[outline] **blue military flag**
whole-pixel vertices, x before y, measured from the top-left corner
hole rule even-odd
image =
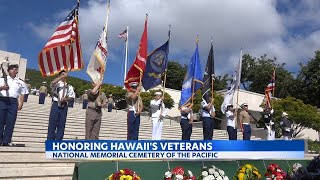
[[[146,67],[145,71],[142,78],[142,84],[145,90],[149,90],[149,89],[153,88],[162,83],[162,82],[161,78],[163,73],[167,67],[169,48],[169,39],[166,43],[156,49],[151,53],[147,56]]]
[[[190,104],[192,102],[190,102],[192,98],[195,94],[195,92],[203,86],[203,78],[202,74],[200,61],[198,47],[198,43],[195,51],[190,61],[186,75],[184,81],[182,85],[181,97],[180,102],[180,106],[182,106]]]

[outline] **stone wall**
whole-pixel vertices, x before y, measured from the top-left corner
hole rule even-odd
[[[9,64],[18,64],[19,66],[19,70],[18,77],[24,80],[25,78],[26,71],[27,65],[27,59],[23,58],[22,58],[20,54],[4,51],[0,50],[0,62],[6,61],[5,60],[7,57],[9,61]],[[1,75],[2,77],[2,73],[1,71]]]

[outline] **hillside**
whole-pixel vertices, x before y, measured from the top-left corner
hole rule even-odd
[[[37,89],[41,86],[43,81],[46,81],[47,83],[46,85],[49,89],[49,84],[56,76],[49,77],[43,78],[41,75],[40,71],[33,69],[28,69],[27,67],[26,74],[26,79],[30,79],[29,83],[31,84],[32,88],[37,88]],[[74,87],[77,97],[80,95],[80,96],[83,94],[84,90],[91,88],[91,82],[78,78],[70,76],[68,78],[68,83],[69,83]]]

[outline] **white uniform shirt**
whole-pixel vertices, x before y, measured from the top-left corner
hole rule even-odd
[[[227,110],[226,115],[227,126],[231,126],[231,127],[235,128],[235,120],[234,113],[232,111],[228,111]]]
[[[201,109],[202,113],[202,117],[210,117],[211,113],[211,112],[215,112],[215,109],[213,105],[212,108],[210,112],[207,111],[209,110],[203,109],[208,106],[208,104],[204,99],[201,103],[201,105],[202,111]]]
[[[159,108],[161,101],[162,100],[156,100],[154,99],[150,101],[150,107],[152,116],[150,117],[155,118],[159,118],[161,112],[161,108]],[[162,103],[162,116],[165,116],[166,115],[166,111],[164,103]]]
[[[52,91],[54,94],[58,94],[60,98],[61,97],[70,97],[75,98],[75,95],[73,87],[69,85],[66,85],[65,89],[65,93],[63,95],[63,90],[64,82],[60,81],[53,87],[52,86]],[[58,99],[55,95],[53,97],[53,101],[58,101]]]
[[[28,89],[26,87],[25,83],[17,77],[13,78],[12,78],[9,76],[7,76],[7,82],[9,87],[9,91],[3,90],[0,93],[0,97],[6,97],[17,98],[22,94],[26,94],[28,93]],[[5,85],[4,78],[0,78],[0,86],[4,86]]]
[[[23,88],[22,92],[26,92],[23,94],[29,94],[30,93],[27,86],[25,82],[21,80],[23,84],[22,88],[23,86]]]
[[[182,114],[181,112],[181,118],[184,119],[190,119],[193,112],[192,109],[187,115],[187,117],[183,115]],[[188,109],[188,107],[183,107],[182,110]]]

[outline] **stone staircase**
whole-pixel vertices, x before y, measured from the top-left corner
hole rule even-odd
[[[0,147],[0,179],[72,179],[73,170],[75,161],[67,160],[49,160],[45,159],[45,142],[47,134],[47,129],[51,103],[51,99],[47,98],[44,105],[38,105],[38,96],[34,96],[30,95],[27,103],[24,104],[23,110],[19,111],[12,139],[13,143],[20,144],[25,144],[25,147]],[[118,110],[112,112],[103,111],[102,121],[100,135],[101,140],[126,140],[126,112]],[[84,139],[85,129],[85,110],[81,109],[82,105],[76,103],[74,108],[69,108],[64,138],[65,140],[78,139]],[[180,124],[175,121],[165,120],[164,122],[162,138],[166,140],[177,140],[181,139],[181,131]],[[147,140],[151,139],[151,135],[152,123],[148,117],[142,117],[140,126],[139,139],[143,140]],[[202,133],[202,128],[194,128],[191,139],[196,140],[201,140],[203,136]],[[214,130],[214,139],[228,139],[227,135],[225,130]],[[239,132],[238,137],[241,138],[241,133]],[[254,137],[252,139],[259,139]]]

